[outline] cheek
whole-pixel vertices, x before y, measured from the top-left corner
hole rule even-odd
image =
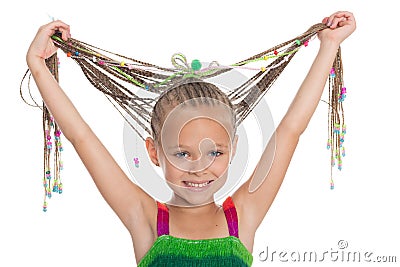
[[[166,180],[169,181],[179,180],[179,178],[183,175],[183,171],[175,167],[175,166],[168,162],[166,162],[163,168],[164,175]]]
[[[220,157],[219,159],[218,157],[210,167],[210,172],[211,170],[214,174],[214,175],[218,176],[218,177],[223,175],[228,170],[229,166],[229,157]]]

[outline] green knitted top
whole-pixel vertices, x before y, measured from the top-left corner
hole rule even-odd
[[[250,267],[253,259],[252,255],[243,244],[238,237],[238,223],[236,210],[232,200],[229,196],[223,204],[224,213],[227,220],[230,236],[222,238],[217,238],[197,240],[193,240],[174,237],[169,235],[169,216],[168,209],[165,204],[158,203],[157,229],[158,233],[158,237],[153,245],[139,263],[137,267],[158,266],[173,266],[210,267],[217,266],[222,267],[227,266],[232,267],[237,266]]]

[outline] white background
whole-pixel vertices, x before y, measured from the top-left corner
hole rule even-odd
[[[257,255],[268,247],[270,251],[315,251],[319,253],[335,251],[339,240],[348,240],[348,251],[373,252],[373,255],[394,256],[400,261],[399,181],[398,162],[399,141],[398,137],[399,93],[398,15],[393,1],[320,1],[182,1],[110,1],[106,3],[70,0],[66,1],[9,1],[8,7],[2,6],[0,13],[1,41],[1,113],[0,244],[0,266],[135,266],[135,259],[129,234],[116,216],[101,197],[71,145],[64,139],[64,194],[49,200],[49,212],[42,213],[42,151],[41,112],[24,104],[19,95],[19,84],[26,69],[25,54],[39,26],[50,21],[48,14],[71,24],[72,37],[109,50],[162,66],[170,66],[170,56],[177,51],[204,61],[218,60],[222,64],[233,63],[292,38],[337,10],[351,10],[356,16],[358,29],[342,46],[346,85],[348,93],[345,103],[345,117],[348,129],[345,144],[347,154],[342,173],[335,172],[336,189],[329,191],[329,152],[325,149],[327,134],[327,105],[321,102],[296,151],[279,194],[257,233],[254,246],[254,266],[285,266],[293,262],[280,263],[276,253],[273,261],[260,262]],[[73,61],[61,55],[60,83],[81,113],[120,164],[126,170],[122,146],[123,120],[106,99],[88,83]],[[317,39],[298,54],[266,96],[275,120],[279,122],[306,73],[318,49]],[[326,261],[317,265],[330,266],[342,266],[346,263]],[[362,266],[379,266],[383,264],[366,263]]]

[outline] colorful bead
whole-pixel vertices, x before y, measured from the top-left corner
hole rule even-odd
[[[347,132],[346,128],[347,128],[345,123],[344,125],[343,123],[342,129],[342,133],[345,134],[346,134],[346,130]]]
[[[264,72],[266,71],[266,67],[262,66],[264,67],[261,67],[261,71]]]
[[[275,57],[276,56],[278,55],[278,51],[276,49],[274,52]]]
[[[307,47],[309,44],[309,40],[307,40],[304,42],[304,46]]]
[[[149,86],[147,84],[145,87],[145,90],[149,90]]]
[[[327,144],[327,149],[330,149],[331,147],[331,139],[328,139]]]
[[[129,70],[133,69],[135,67],[131,64],[129,64],[128,67]]]
[[[330,185],[330,189],[333,190],[334,189],[334,185],[333,180]]]
[[[71,57],[72,56],[71,52],[67,52],[67,57]]]
[[[123,60],[121,63],[120,61],[120,66],[123,67],[125,66],[125,62]]]
[[[341,144],[342,143],[344,142],[344,135],[345,134],[341,133],[339,135],[340,140],[339,138]]]
[[[139,168],[139,160],[136,156],[134,159],[134,163],[136,168]]]
[[[191,62],[191,66],[192,70],[196,71],[200,70],[202,66],[201,62],[197,59],[195,59]]]
[[[79,56],[80,53],[77,51],[75,52],[75,56]]]
[[[335,70],[334,68],[331,68],[330,75],[332,78],[336,77]]]
[[[334,123],[334,129],[333,130],[335,134],[339,134],[340,125],[338,123]]]
[[[341,90],[340,94],[339,95],[339,102],[340,102],[344,101],[346,97],[346,93],[347,91],[346,87],[343,87]]]
[[[264,60],[268,60],[269,58],[267,55],[263,57]]]
[[[103,60],[99,60],[98,63],[100,65],[104,65],[105,63]]]
[[[43,211],[46,212],[47,210],[47,202],[45,201],[43,205]]]
[[[297,45],[301,45],[300,39],[299,41],[298,39],[295,41]]]

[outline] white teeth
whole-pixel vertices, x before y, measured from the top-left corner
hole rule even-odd
[[[205,182],[200,184],[199,183],[185,182],[188,186],[193,187],[201,187],[199,188],[206,186],[208,183],[209,185],[209,182]]]

